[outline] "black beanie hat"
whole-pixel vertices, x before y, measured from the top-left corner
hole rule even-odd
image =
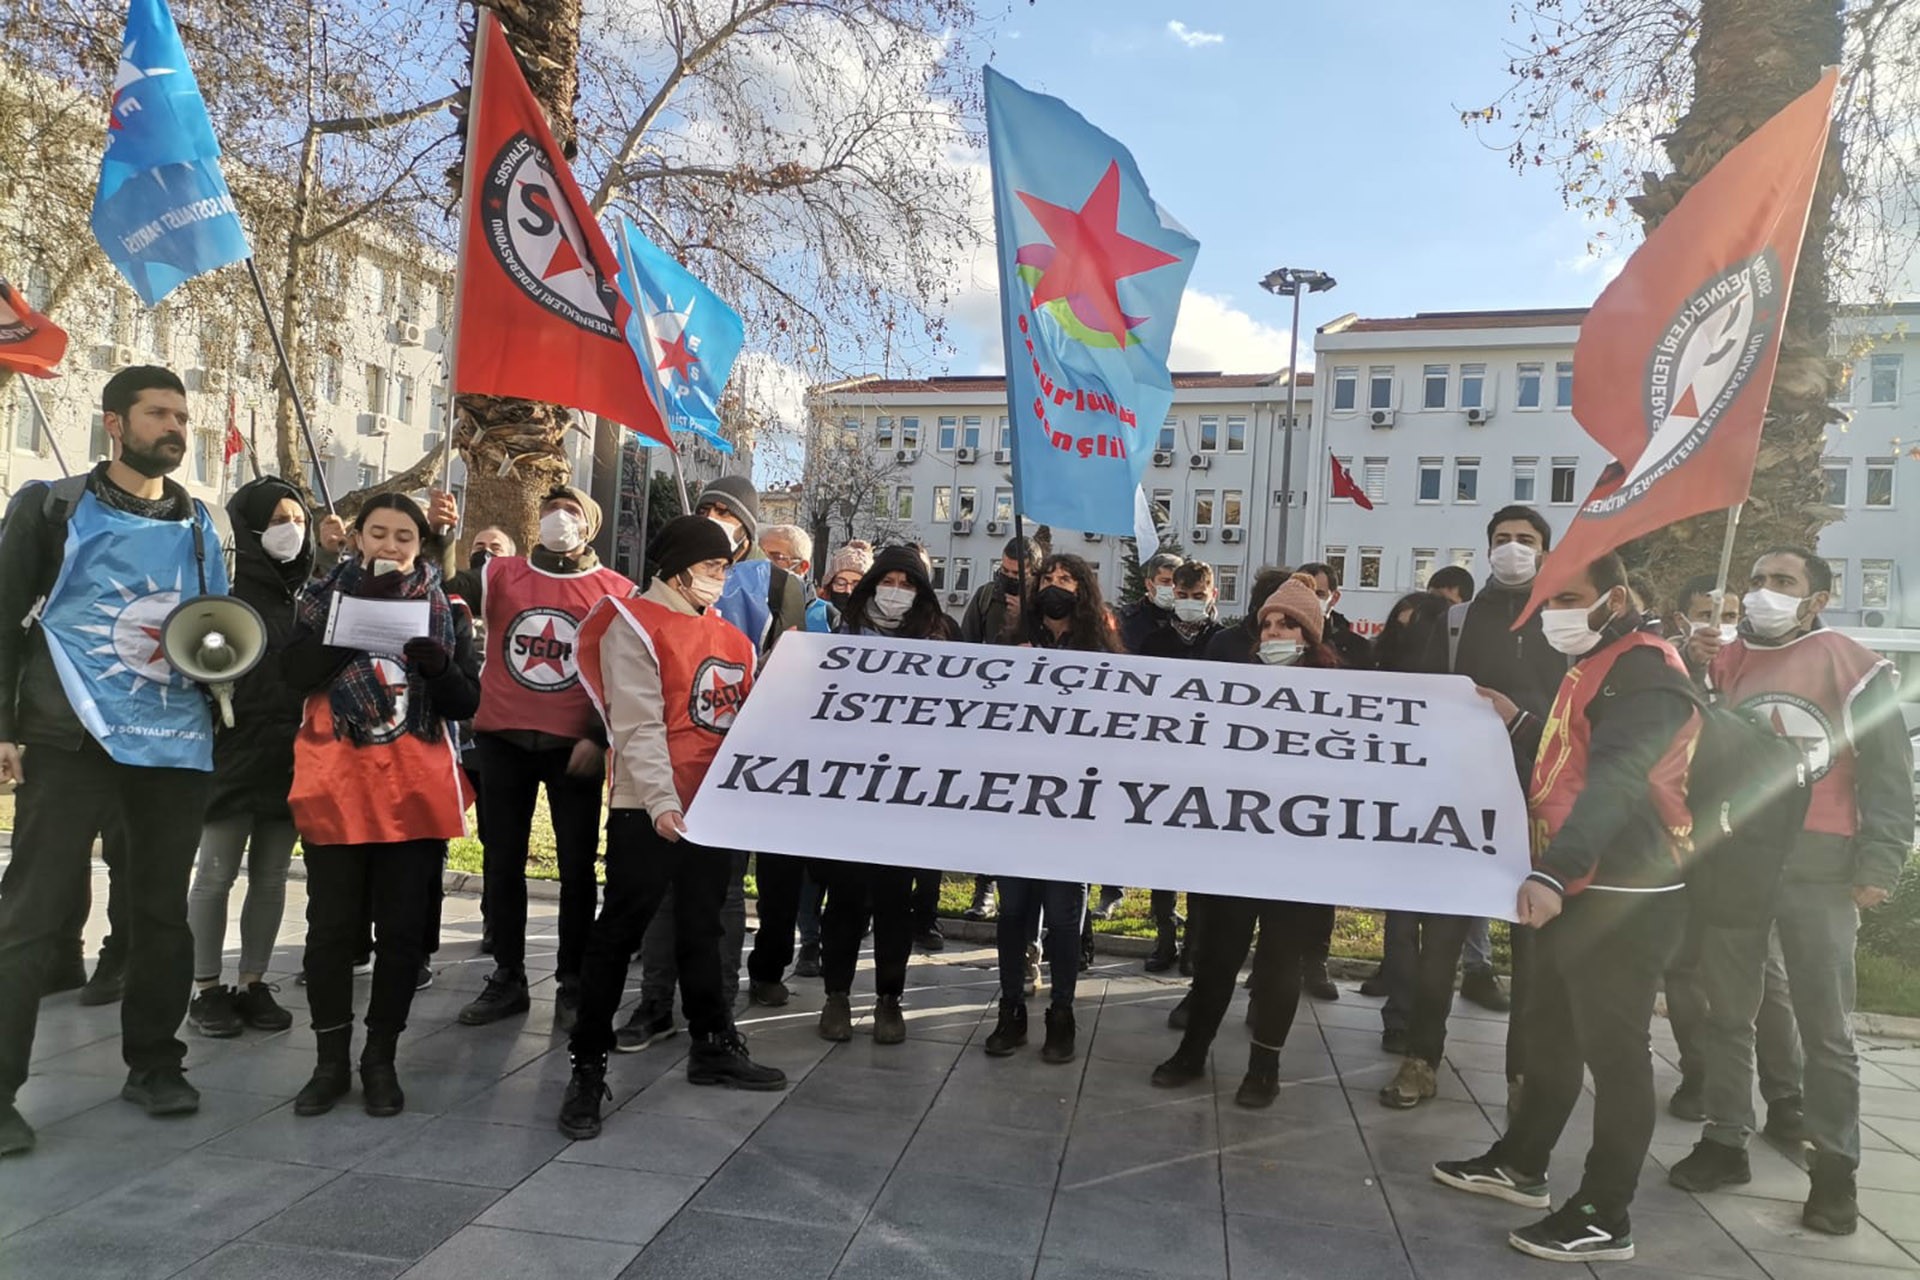
[[[757,492],[749,478],[742,476],[721,476],[708,483],[695,502],[695,510],[711,505],[723,508],[742,523],[749,543],[757,543],[760,517]]]
[[[876,587],[888,573],[898,571],[906,575],[918,591],[931,593],[933,589],[927,562],[918,548],[902,544],[884,548],[875,554],[874,562],[865,579]]]
[[[666,524],[652,542],[648,554],[657,577],[671,580],[694,565],[709,560],[731,561],[732,541],[728,530],[712,519],[699,516],[680,516]]]

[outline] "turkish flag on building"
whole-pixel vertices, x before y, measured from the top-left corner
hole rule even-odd
[[[223,463],[230,465],[233,459],[245,450],[245,442],[237,426],[235,394],[229,392],[228,402],[227,425],[223,449]]]
[[[55,370],[66,351],[69,339],[65,331],[50,320],[34,311],[17,289],[0,277],[0,369],[42,378],[57,377]]]
[[[470,99],[456,323],[454,391],[566,404],[625,423],[647,437],[672,445],[637,359],[624,337],[629,308],[616,287],[617,263],[515,60],[497,17],[480,9]]]
[[[1363,509],[1374,510],[1374,504],[1364,489],[1334,455],[1330,454],[1331,474],[1330,497],[1350,500]]]
[[[1838,71],[1831,68],[1815,85],[1728,153],[1653,231],[1586,316],[1574,354],[1573,412],[1583,429],[1617,459],[1605,472],[1538,575],[1524,618],[1597,558],[1636,538],[1685,518],[1744,502],[1749,492],[1795,271],[1817,176],[1825,154]]]

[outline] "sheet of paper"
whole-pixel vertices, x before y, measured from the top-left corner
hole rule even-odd
[[[327,644],[379,654],[399,656],[408,640],[427,634],[430,623],[430,606],[428,600],[377,600],[335,595],[324,637]]]

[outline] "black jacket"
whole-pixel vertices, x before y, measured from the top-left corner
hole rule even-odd
[[[1336,610],[1328,612],[1324,627],[1323,641],[1335,650],[1347,667],[1351,669],[1364,669],[1371,666],[1371,644],[1353,630],[1349,620]]]
[[[1421,669],[1430,673],[1466,675],[1478,685],[1502,692],[1531,717],[1545,717],[1570,663],[1546,642],[1537,611],[1517,633],[1511,629],[1531,595],[1531,584],[1511,589],[1491,580],[1468,605],[1460,637],[1457,663],[1448,665],[1449,634],[1445,623],[1433,629]]]
[[[1220,628],[1207,639],[1202,657],[1209,662],[1241,663],[1256,660],[1256,653],[1259,643],[1257,611],[1233,626]]]
[[[1118,614],[1119,634],[1123,649],[1128,653],[1140,654],[1149,637],[1158,629],[1169,625],[1174,617],[1171,611],[1159,609],[1149,599],[1143,598],[1122,608]]]
[[[1010,619],[1006,604],[1006,595],[997,574],[975,591],[959,623],[959,638],[971,643],[992,644],[1017,644],[1024,638],[1017,614]]]
[[[480,705],[479,659],[475,646],[471,614],[456,606],[450,610],[455,639],[454,652],[444,672],[426,682],[431,708],[438,717],[453,724],[471,719]],[[304,699],[329,684],[338,673],[359,654],[357,650],[324,644],[321,633],[296,626],[280,658],[282,679]]]
[[[1223,629],[1217,621],[1210,620],[1190,641],[1183,639],[1175,626],[1169,624],[1151,633],[1139,652],[1143,656],[1205,660],[1211,642]]]

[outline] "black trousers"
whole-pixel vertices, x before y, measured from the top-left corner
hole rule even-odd
[[[126,934],[118,869],[125,859],[128,837],[126,829],[116,822],[107,826],[101,833],[102,858],[108,870],[108,892],[106,910],[108,930],[100,949],[101,960],[124,961]],[[71,939],[71,954],[84,956],[84,930],[93,904],[89,877],[87,893],[69,916],[67,932]]]
[[[484,790],[470,750],[462,754],[462,772],[473,798],[475,834],[481,843],[483,852],[483,877],[480,906],[483,927],[488,919],[488,908],[485,887],[484,862],[484,850],[488,843],[488,827],[485,814]]]
[[[756,939],[747,965],[750,980],[756,982],[779,982],[793,960],[794,940],[807,864],[805,859],[789,855],[758,853],[753,860],[758,894]]]
[[[1445,1050],[1447,1028],[1465,941],[1475,919],[1461,916],[1421,914],[1415,916],[1418,943],[1408,1027],[1408,1053],[1438,1067]],[[1535,931],[1516,925],[1511,934],[1512,974],[1511,1013],[1506,1048],[1506,1075],[1510,1081],[1522,1078],[1525,1047],[1522,1010],[1532,976],[1529,960]]]
[[[396,1037],[405,1029],[420,970],[427,953],[427,928],[437,912],[447,845],[444,839],[379,844],[305,847],[308,881],[306,969],[312,1028],[319,1032],[352,1024],[352,966],[370,920],[373,931],[374,970],[365,1022],[369,1034]]]
[[[911,906],[911,918],[912,928],[915,933],[924,933],[934,928],[937,922],[939,899],[942,886],[943,873],[936,870],[917,870],[912,873]]]
[[[1316,954],[1313,949],[1330,931],[1334,907],[1314,904],[1213,895],[1189,895],[1189,903],[1197,916],[1204,914],[1205,927],[1196,944],[1188,1027],[1181,1048],[1195,1055],[1208,1051],[1234,994],[1238,974],[1258,924],[1260,942],[1254,958],[1254,1004],[1253,1039],[1259,1047],[1282,1049],[1296,1015],[1301,994],[1304,964]]]
[[[672,890],[675,956],[683,1008],[694,1036],[720,1035],[732,1029],[731,1011],[722,993],[719,945],[722,934],[721,913],[736,856],[732,852],[659,837],[645,811],[617,808],[609,812],[605,902],[589,933],[581,972],[580,1009],[569,1047],[576,1057],[604,1057],[614,1046],[613,1018],[624,992],[629,963],[668,890]]]
[[[603,777],[573,777],[565,771],[572,748],[527,751],[494,734],[477,735],[474,750],[482,780],[481,801],[487,835],[484,850],[484,896],[487,922],[493,933],[495,962],[501,969],[522,970],[525,963],[527,908],[526,865],[532,820],[543,785],[554,826],[560,885],[559,940],[555,974],[567,979],[579,974],[588,931],[592,925],[597,895],[595,870]]]
[[[811,863],[811,872],[828,890],[822,917],[822,979],[826,993],[847,993],[851,990],[862,942],[870,919],[872,923],[876,995],[902,995],[912,947],[914,870],[870,864],[821,860]]]
[[[1686,903],[1683,892],[1625,893],[1591,889],[1568,898],[1560,915],[1536,933],[1532,983],[1524,1029],[1527,1076],[1519,1110],[1493,1151],[1499,1160],[1529,1174],[1543,1174],[1590,1071],[1594,1082],[1594,1132],[1577,1201],[1591,1201],[1608,1218],[1628,1210],[1654,1131],[1656,1110],[1649,1031],[1658,985],[1685,929]]]
[[[141,832],[138,850],[129,848],[115,876],[122,884],[127,972],[121,1015],[124,1060],[132,1070],[177,1067],[187,1049],[175,1034],[184,1017],[192,988],[192,937],[185,907],[211,780],[211,773],[121,765],[90,739],[79,751],[32,745],[25,754],[10,862],[0,883],[0,1101],[11,1102],[27,1076],[44,974],[58,947],[70,944],[69,921],[88,898],[92,844],[105,831]]]

